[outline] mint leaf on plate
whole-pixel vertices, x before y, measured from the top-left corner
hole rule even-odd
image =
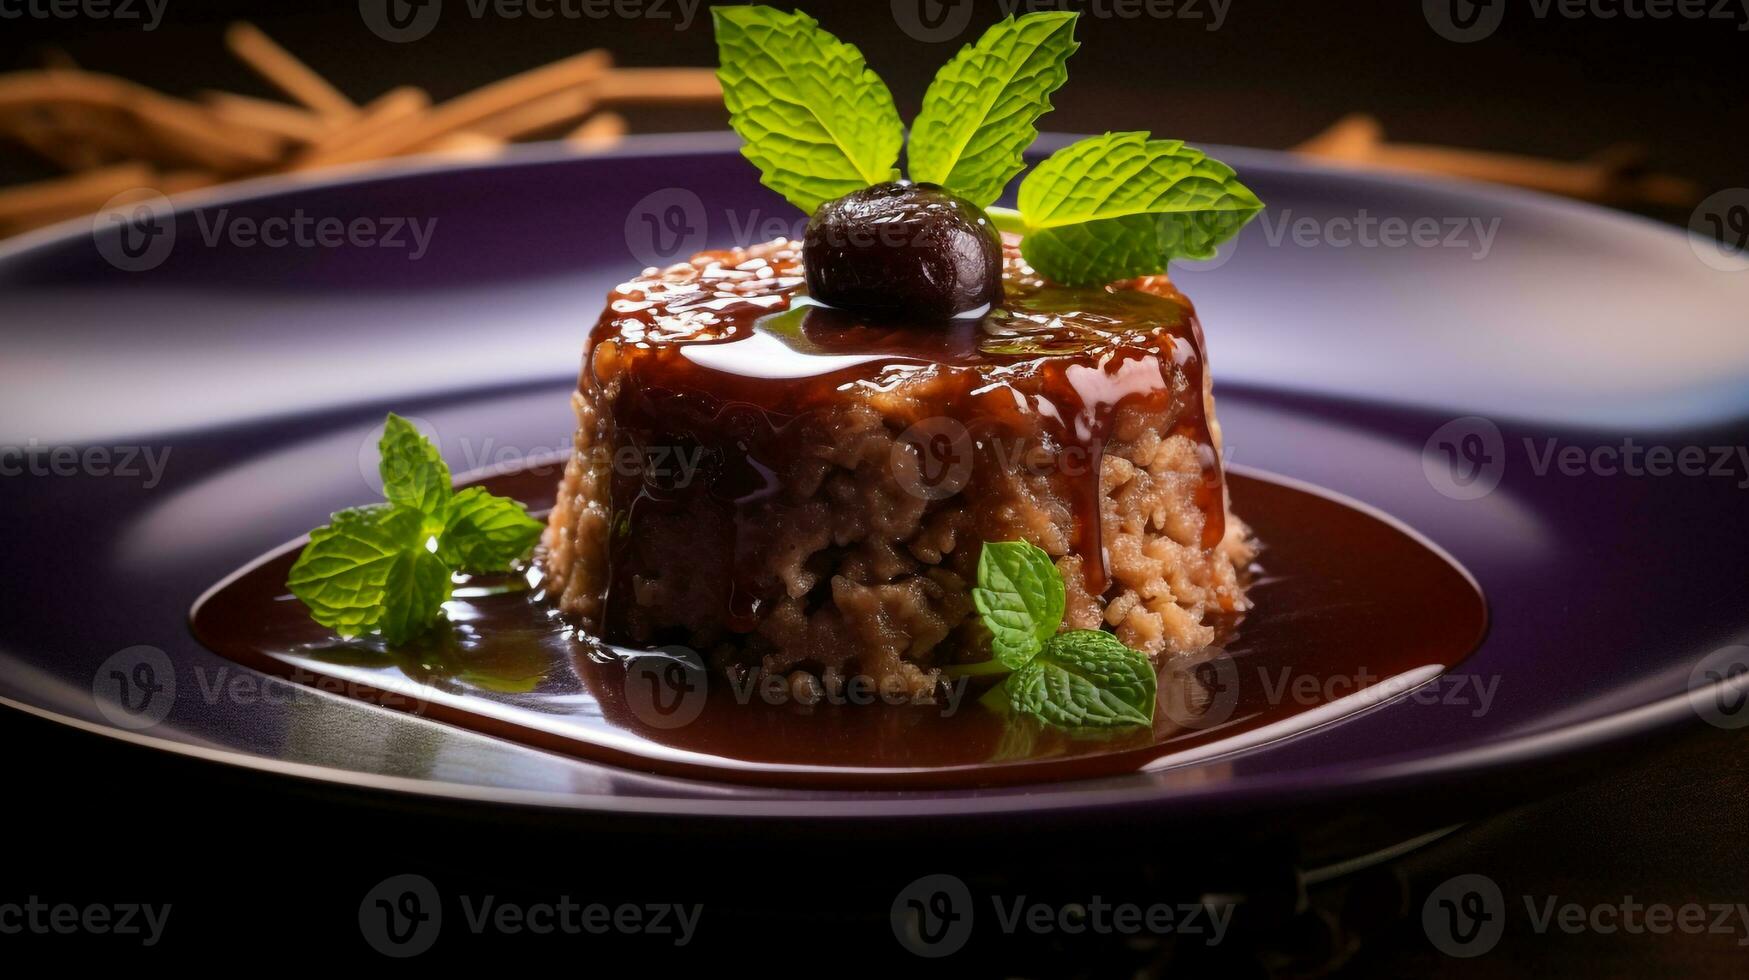
[[[905,133],[887,86],[866,65],[859,50],[820,29],[812,17],[761,6],[720,6],[712,8],[719,56],[719,75],[732,126],[745,142],[741,153],[761,170],[762,182],[809,215],[822,203],[861,188],[898,177],[895,166]]]
[[[533,547],[543,528],[518,501],[494,496],[479,486],[453,493],[449,469],[437,449],[403,418],[390,413],[379,447],[386,502],[336,512],[328,525],[315,530],[288,574],[287,587],[306,605],[315,621],[349,638],[377,632],[390,644],[403,644],[434,625],[452,593],[452,570],[481,574],[506,571]]]
[[[1154,670],[1146,655],[1128,648],[1110,634],[1100,630],[1075,630],[1053,636],[1042,652],[1006,680],[1012,709],[1049,724],[1072,730],[1134,727],[1152,725],[1157,682]]]
[[[938,72],[924,96],[921,112],[914,122],[908,152],[908,171],[913,180],[936,183],[982,208],[993,203],[1013,177],[1024,169],[1022,154],[1037,137],[1036,120],[1052,108],[1049,96],[1067,80],[1066,59],[1080,46],[1072,38],[1078,14],[1071,12],[1042,12],[1016,18],[1011,15],[991,27],[975,42],[964,47]]]
[[[986,542],[980,554],[976,586],[972,592],[974,604],[993,636],[992,646],[995,659],[1011,670],[1019,669],[1040,652],[1061,625],[1065,607],[1065,590],[1060,576],[1046,552],[1026,541]]]
[[[452,493],[450,472],[436,447],[409,422],[390,412],[385,422],[384,433],[379,443],[380,460],[379,471],[383,481],[385,498],[391,503],[406,506],[426,514],[439,514],[448,503]]]
[[[1164,272],[1170,260],[1212,258],[1216,245],[1232,236],[1262,209],[1262,202],[1236,179],[1234,170],[1177,140],[1151,140],[1146,132],[1110,133],[1078,141],[1054,153],[1025,176],[1019,191],[1019,212],[1025,227],[1021,253],[1042,274],[1064,285],[1092,285]]]
[[[389,642],[402,642],[418,631],[413,626],[434,620],[449,595],[449,576],[441,561],[428,550],[424,513],[407,506],[385,503],[339,511],[332,518],[331,523],[312,532],[310,541],[288,574],[288,587],[309,609],[314,620],[348,638],[379,630]]]
[[[507,571],[512,563],[527,553],[539,538],[544,525],[528,515],[522,505],[514,500],[495,496],[478,486],[465,489],[456,495],[449,505],[441,538],[439,556],[450,566],[469,573],[482,574]]]

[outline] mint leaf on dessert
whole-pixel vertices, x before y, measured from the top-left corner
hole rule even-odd
[[[974,604],[992,634],[993,657],[1009,670],[1018,670],[1039,653],[1061,625],[1065,607],[1065,590],[1060,576],[1046,552],[1026,541],[986,542],[980,554],[976,586],[972,592]]]
[[[544,525],[530,516],[519,502],[493,495],[481,487],[470,487],[455,495],[448,508],[440,541],[439,557],[449,566],[475,575],[508,571],[512,563],[526,554],[539,538]]]
[[[379,447],[380,459],[379,470],[384,486],[384,496],[390,503],[407,506],[426,514],[439,514],[449,502],[452,492],[450,471],[435,446],[404,418],[390,412],[387,417]]]
[[[732,128],[745,140],[741,153],[761,170],[761,181],[810,215],[820,204],[868,185],[897,178],[896,164],[905,133],[887,86],[867,67],[859,50],[820,29],[812,17],[761,6],[721,6],[712,8],[719,58],[719,75]]]
[[[288,573],[287,587],[308,608],[315,621],[347,638],[375,633],[391,644],[402,644],[432,627],[452,593],[452,573],[459,570],[479,574],[505,571],[532,548],[543,527],[518,503],[475,486],[454,494],[448,468],[437,449],[400,416],[389,414],[379,447],[386,502],[338,511],[326,526],[316,529]]]
[[[1164,272],[1172,259],[1210,259],[1219,243],[1231,237],[1263,208],[1261,201],[1237,180],[1233,169],[1176,140],[1153,140],[1146,133],[1128,132],[1088,138],[1058,150],[1027,175],[1019,189],[1019,216],[1024,227],[1021,252],[1040,274],[1065,285],[1091,285]]]
[[[938,72],[924,96],[921,112],[914,122],[908,153],[908,171],[913,180],[938,184],[983,208],[994,202],[1012,178],[1026,167],[1021,155],[1037,137],[1036,119],[1053,108],[1048,97],[1067,80],[1066,59],[1080,46],[1072,38],[1078,14],[1071,12],[1042,12],[1002,20],[964,48]]]
[[[309,609],[314,620],[348,638],[378,631],[391,643],[403,642],[435,619],[449,593],[449,571],[429,549],[424,514],[408,506],[385,503],[339,511],[327,525],[312,532],[310,541],[288,574],[288,587]]]
[[[1153,667],[1146,655],[1128,648],[1110,634],[1100,630],[1075,630],[1053,636],[1041,653],[1005,681],[1012,709],[1048,724],[1072,730],[1134,727],[1152,724],[1157,682]]]

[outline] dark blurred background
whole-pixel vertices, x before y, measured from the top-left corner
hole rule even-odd
[[[1749,111],[1741,76],[1749,46],[1749,5],[1737,0],[1684,1],[1708,17],[1633,17],[1628,12],[1658,9],[1663,0],[1586,0],[1584,17],[1561,14],[1572,4],[1457,0],[1116,0],[1029,5],[1020,0],[818,0],[804,6],[829,29],[858,45],[895,92],[903,116],[913,114],[933,69],[1005,11],[1065,6],[1083,10],[1082,49],[1044,127],[1073,133],[1142,128],[1194,142],[1285,148],[1307,139],[1349,112],[1374,113],[1389,138],[1576,160],[1623,142],[1645,147],[1647,168],[1691,178],[1704,193],[1749,183],[1744,164]],[[589,47],[608,47],[621,65],[713,65],[708,6],[695,0],[656,0],[632,5],[629,18],[599,0],[446,0],[434,27],[416,42],[389,43],[366,29],[359,2],[336,0],[113,0],[137,18],[28,16],[0,19],[0,67],[33,68],[58,48],[87,69],[121,75],[177,96],[212,89],[279,97],[224,50],[222,31],[231,20],[248,18],[360,103],[399,85],[420,85],[437,101]],[[634,107],[626,113],[633,133],[724,127],[721,109]],[[18,147],[0,148],[0,182],[51,176],[58,171]],[[1482,39],[1462,44],[1447,38],[1471,18],[1498,25]],[[1687,209],[1653,205],[1635,209],[1686,224]],[[28,11],[56,0],[0,0],[0,11]],[[162,21],[149,30],[156,4]]]

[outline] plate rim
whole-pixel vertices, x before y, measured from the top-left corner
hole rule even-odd
[[[1395,790],[1532,763],[1564,761],[1641,736],[1705,721],[1691,706],[1696,694],[1730,682],[1719,682],[1584,721],[1454,751],[1378,759],[1366,766],[1309,780],[1297,774],[1257,776],[1239,789],[1215,784],[1177,788],[1165,795],[1156,786],[1109,786],[1041,796],[964,791],[950,795],[892,791],[878,795],[844,792],[839,799],[762,797],[735,799],[545,791],[376,774],[178,741],[79,718],[0,694],[0,706],[100,737],[222,765],[320,783],[417,797],[584,812],[702,817],[829,820],[960,817],[1012,814],[1019,797],[1035,813],[1147,808],[1168,800],[1186,808],[1288,798],[1296,801]],[[739,146],[737,135],[724,130],[633,135],[608,151],[581,151],[558,142],[519,145],[484,160],[420,156],[304,174],[270,175],[167,196],[175,207],[198,209],[306,190],[357,186],[445,172],[488,171],[595,159],[616,160],[721,154]],[[1645,216],[1532,191],[1462,179],[1355,168],[1279,150],[1198,144],[1226,160],[1331,178],[1356,186],[1383,186],[1427,193],[1460,195],[1560,216],[1612,219],[1685,246],[1696,236],[1690,231]],[[0,268],[92,233],[92,216],[71,218],[0,242]],[[1073,134],[1045,133],[1034,149],[1051,150],[1082,137]],[[1440,548],[1440,553],[1468,576],[1470,571]],[[1419,532],[1386,513],[1387,518],[1424,540]]]

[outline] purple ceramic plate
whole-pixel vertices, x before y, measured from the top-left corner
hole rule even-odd
[[[425,422],[457,472],[520,463],[565,448],[578,349],[607,289],[634,269],[698,250],[796,233],[798,216],[759,185],[727,134],[636,139],[611,155],[582,158],[544,147],[482,165],[422,165],[305,180],[272,179],[63,225],[0,247],[0,468],[8,546],[1,551],[0,704],[225,764],[419,794],[612,812],[800,817],[1128,811],[1158,817],[1445,786],[1628,743],[1677,724],[1749,725],[1749,336],[1749,278],[1734,257],[1666,227],[1593,208],[1480,186],[1343,172],[1264,152],[1218,149],[1270,206],[1219,259],[1175,273],[1205,322],[1231,462],[1344,494],[1413,527],[1472,572],[1490,603],[1491,631],[1475,655],[1411,693],[1299,735],[1179,766],[1102,779],[980,790],[830,791],[719,784],[652,775],[551,754],[255,674],[201,648],[187,631],[190,604],[223,577],[321,522],[332,509],[373,499],[374,431],[388,408]]]

